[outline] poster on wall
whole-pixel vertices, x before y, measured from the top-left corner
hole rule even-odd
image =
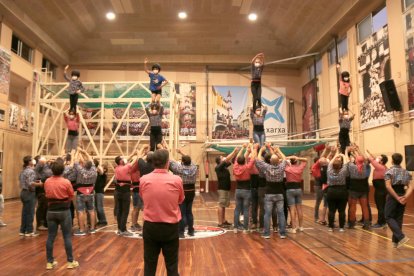
[[[405,34],[404,32],[405,38],[405,46],[407,65],[407,76],[408,82],[407,86],[408,90],[408,100],[409,116],[414,118],[414,6],[412,6],[404,13],[403,18],[404,26]]]
[[[369,37],[357,46],[357,54],[358,60],[357,65],[359,76],[359,93],[361,108],[360,114],[361,120],[361,128],[362,130],[371,128],[394,122],[393,112],[386,112],[385,106],[379,86],[381,82],[391,79],[390,52],[389,48],[388,27],[384,25],[384,27]]]
[[[316,138],[316,133],[315,131],[319,128],[318,123],[318,116],[317,111],[318,113],[317,94],[317,84],[316,80],[313,80],[308,83],[302,87],[302,128],[304,133],[303,137],[304,139],[309,138]]]
[[[263,105],[267,107],[267,111],[264,124],[266,137],[269,138],[286,139],[288,133],[286,120],[287,116],[286,97],[286,89],[283,87],[262,87],[262,95],[261,99]]]
[[[176,93],[180,94],[179,115],[180,120],[179,123],[179,140],[196,140],[196,83],[176,83],[175,86]]]
[[[21,108],[20,111],[20,125],[19,129],[22,131],[27,132],[29,131],[29,117],[30,113],[27,109],[23,108]]]
[[[5,120],[5,110],[1,109],[0,110],[0,121],[4,122]]]
[[[0,94],[3,94],[7,95],[9,94],[10,82],[10,71],[11,53],[7,50],[4,48],[0,47]]]
[[[212,86],[215,101],[213,103],[213,120],[212,139],[249,139],[249,127],[250,113],[247,98],[248,100],[249,87],[235,86]]]
[[[40,75],[37,71],[33,71],[32,89],[32,103],[35,103],[36,98],[36,94],[37,90],[36,92],[37,83],[38,83],[40,79]]]
[[[9,113],[9,127],[12,129],[17,129],[18,127],[19,108],[18,106],[14,104],[10,104]]]

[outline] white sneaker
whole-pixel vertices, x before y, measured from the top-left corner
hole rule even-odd
[[[329,232],[333,232],[333,228],[329,228],[328,230]]]
[[[295,228],[290,228],[286,230],[288,231],[286,232],[296,234],[297,232]]]
[[[249,234],[249,230],[243,230],[243,234]]]
[[[31,232],[33,233],[27,233],[23,236],[28,237],[34,237],[39,236],[39,233],[35,232]]]
[[[304,228],[302,227],[300,227],[298,228],[299,232],[303,232],[304,230]]]
[[[8,225],[6,224],[2,221],[0,221],[0,227],[4,227]]]
[[[236,235],[238,233],[238,229],[236,228],[234,228],[233,231]]]
[[[409,238],[408,237],[404,237],[403,239],[398,242],[397,247],[398,248],[400,248],[401,247],[409,241]]]
[[[345,232],[345,229],[344,228],[340,228],[339,231],[340,232]]]
[[[282,239],[286,239],[286,236],[284,235],[280,235],[281,240]]]

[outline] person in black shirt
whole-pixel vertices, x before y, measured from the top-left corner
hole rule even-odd
[[[215,167],[215,171],[217,175],[218,185],[218,196],[219,200],[218,213],[218,226],[227,228],[231,226],[231,223],[228,223],[225,219],[225,208],[230,206],[230,198],[231,180],[230,173],[228,167],[232,165],[231,161],[237,154],[240,148],[235,148],[232,153],[225,157],[221,156],[217,156],[215,161],[216,161],[217,166]]]
[[[107,179],[107,167],[99,165],[99,161],[96,159],[93,160],[98,173],[94,188],[95,192],[95,205],[97,212],[97,220],[98,218],[97,227],[101,226],[102,227],[107,225],[107,221],[104,210],[104,189],[106,185]]]

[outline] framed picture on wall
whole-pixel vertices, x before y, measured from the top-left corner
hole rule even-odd
[[[5,121],[5,110],[1,109],[0,110],[0,121]]]

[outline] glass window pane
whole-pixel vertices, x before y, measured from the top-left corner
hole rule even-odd
[[[347,39],[345,36],[345,38],[340,41],[339,40],[338,47],[338,52],[339,58],[341,58],[347,55],[348,51]]]
[[[330,65],[336,64],[336,52],[334,47],[332,48],[328,51],[329,66]]]
[[[406,9],[413,4],[414,4],[414,0],[406,0],[404,1],[405,5],[405,9]]]
[[[322,72],[322,61],[320,58],[316,63],[316,75],[320,75]]]
[[[387,25],[387,11],[385,6],[383,9],[382,9],[372,17],[373,31],[375,33],[386,25]]]
[[[12,41],[11,48],[12,52],[16,53],[17,55],[18,51],[18,48],[19,40],[14,34],[12,37]]]
[[[31,52],[32,50],[27,44],[23,43],[22,48],[21,57],[30,62],[31,62]]]
[[[359,23],[357,27],[358,35],[358,43],[360,43],[362,42],[372,34],[372,18],[370,14],[368,17],[367,17]]]

